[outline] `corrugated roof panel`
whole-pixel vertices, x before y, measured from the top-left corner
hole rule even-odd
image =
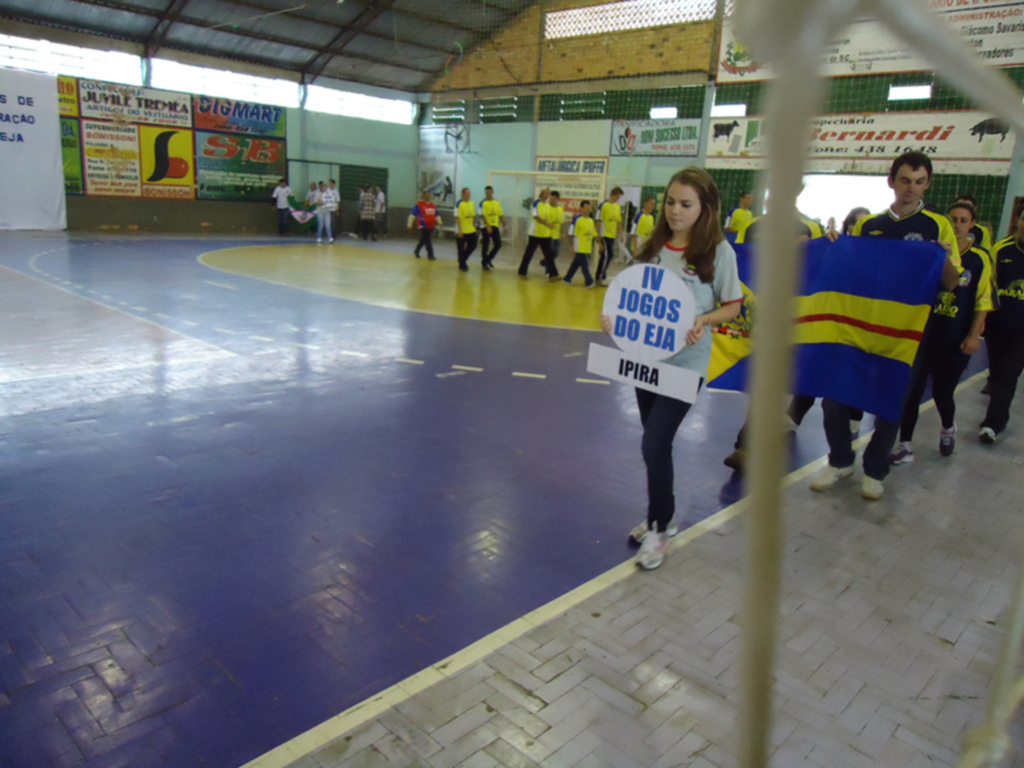
[[[341,57],[335,57],[327,67],[323,75],[341,80],[351,80],[361,82],[367,82],[379,85],[406,90],[414,90],[426,81],[430,76],[426,74],[399,69],[369,62]]]
[[[445,54],[419,47],[414,44],[405,42],[383,41],[377,38],[358,35],[344,47],[344,53],[359,54],[385,60],[397,64],[407,64],[417,68],[435,71],[442,67],[447,58]]]
[[[459,31],[399,15],[384,13],[367,28],[368,32],[391,38],[397,36],[401,39],[456,52],[455,41],[465,44],[472,37],[472,33]]]
[[[264,10],[217,0],[191,0],[182,14],[192,19],[206,20],[215,25],[226,25],[221,28],[229,32],[237,30],[254,34],[264,34],[279,38],[285,38],[307,43],[317,47],[327,44],[337,33],[337,28],[286,14],[267,15],[273,13],[273,9]]]
[[[39,21],[47,21],[66,28],[99,31],[107,35],[131,39],[138,39],[145,36],[156,23],[156,18],[128,13],[119,13],[106,8],[86,4],[66,2],[66,0],[43,0],[39,2],[32,0],[0,0],[0,13],[17,19],[23,12],[27,19]]]
[[[167,44],[174,48],[175,43],[194,51],[204,51],[211,55],[250,57],[266,61],[278,62],[278,66],[294,70],[296,64],[304,64],[312,55],[312,51],[296,46],[291,46],[241,37],[217,30],[208,30],[185,25],[175,25],[168,35]]]

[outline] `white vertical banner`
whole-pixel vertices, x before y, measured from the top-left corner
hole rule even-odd
[[[66,214],[57,86],[56,76],[0,68],[0,178],[5,179],[0,189],[0,229],[24,229],[61,230],[66,228]]]

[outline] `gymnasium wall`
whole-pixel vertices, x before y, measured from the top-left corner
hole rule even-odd
[[[655,73],[706,71],[710,63],[714,23],[710,21],[585,37],[544,41],[542,13],[594,5],[594,0],[561,0],[557,2],[537,4],[520,14],[515,21],[493,37],[493,41],[480,46],[434,84],[433,90],[438,93],[458,90],[631,76]]]

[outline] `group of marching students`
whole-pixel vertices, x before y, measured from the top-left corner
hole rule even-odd
[[[607,271],[614,258],[623,218],[619,200],[623,194],[621,187],[615,186],[606,200],[595,207],[594,201],[581,201],[577,215],[567,222],[567,215],[559,191],[544,187],[531,203],[527,243],[517,272],[522,279],[527,279],[529,266],[537,251],[542,253],[541,264],[549,281],[571,283],[577,271],[582,274],[587,288],[608,285]],[[491,186],[486,186],[484,201],[478,206],[472,201],[471,190],[465,187],[454,209],[459,270],[467,272],[469,259],[479,244],[482,270],[489,271],[502,244],[502,233],[508,233],[503,209]],[[429,260],[435,260],[432,241],[434,231],[443,225],[430,192],[424,192],[419,203],[411,211],[408,224],[410,231],[419,232],[420,239],[413,252],[416,257],[425,249]],[[631,250],[635,252],[642,247],[653,230],[655,201],[653,197],[645,200],[642,209],[635,215],[631,235]],[[563,278],[559,273],[556,262],[560,254],[564,234],[571,238],[574,255],[572,263]],[[595,273],[591,275],[590,262],[596,246],[599,256]]]
[[[933,308],[912,368],[909,387],[902,395],[902,416],[897,422],[875,415],[873,434],[863,454],[864,475],[859,492],[866,500],[881,500],[890,467],[913,461],[912,442],[923,394],[929,378],[940,422],[939,455],[951,456],[956,444],[954,391],[971,357],[985,340],[989,359],[988,408],[977,438],[990,445],[1007,426],[1010,408],[1024,363],[1024,211],[1016,222],[1015,234],[992,245],[990,233],[978,223],[976,201],[963,195],[943,214],[923,201],[932,179],[932,163],[926,154],[909,151],[894,160],[887,179],[895,200],[887,210],[874,216],[866,209],[853,209],[842,225],[842,235],[937,242],[947,253]],[[682,349],[661,363],[690,369],[706,380],[712,350],[711,330],[739,317],[744,299],[735,253],[720,223],[721,194],[708,171],[690,166],[671,177],[660,213],[653,215],[654,200],[645,200],[637,219],[631,250],[634,261],[659,264],[679,276],[693,292],[697,316]],[[528,242],[518,270],[523,279],[538,248],[548,280],[570,282],[579,268],[588,286],[605,285],[622,219],[619,186],[593,211],[591,202],[583,203],[569,228],[576,256],[566,276],[560,277],[556,265],[565,216],[557,190],[544,189],[532,203]],[[646,570],[661,566],[675,531],[673,440],[692,404],[643,389],[635,390],[643,433],[641,448],[647,472],[648,496],[647,519],[632,530],[629,537],[641,546],[635,561]],[[467,187],[455,208],[459,269],[468,272],[468,260],[482,238],[482,269],[491,270],[506,224],[501,205],[487,186],[483,204],[476,206]],[[825,398],[822,402],[829,464],[813,478],[810,488],[823,493],[854,473],[855,452],[852,444],[863,414],[847,404]],[[433,260],[432,233],[442,223],[428,192],[410,215],[409,227],[421,233],[415,256],[424,249]],[[764,220],[749,214],[749,195],[741,213],[734,210],[729,223],[738,243],[756,242]],[[840,238],[840,231],[801,216],[798,239]],[[795,431],[815,400],[798,394],[792,401],[787,415],[789,428]],[[726,465],[742,471],[744,456],[742,429],[734,453],[726,459]],[[588,265],[595,243],[601,255],[593,278]],[[598,319],[605,334],[612,331],[612,318],[602,314]]]
[[[877,216],[856,208],[843,224],[843,235],[938,242],[947,253],[932,312],[915,359],[900,419],[892,423],[876,414],[873,434],[864,452],[861,494],[867,500],[881,500],[890,467],[913,460],[912,440],[924,391],[929,378],[941,424],[938,449],[941,456],[951,456],[956,444],[954,389],[984,337],[989,359],[988,408],[977,435],[981,443],[992,444],[1006,427],[1018,379],[1024,367],[1024,211],[1017,220],[1014,234],[992,245],[990,233],[978,223],[976,202],[968,196],[961,197],[943,214],[923,202],[932,177],[932,162],[924,153],[908,152],[893,161],[887,180],[895,198],[890,208]],[[697,371],[706,379],[711,350],[709,327],[728,323],[740,314],[743,297],[734,251],[725,236],[719,220],[720,194],[709,173],[693,166],[677,173],[669,182],[663,206],[649,238],[634,256],[637,261],[658,263],[679,275],[695,293],[697,320],[687,336],[687,346],[663,362]],[[631,531],[630,538],[641,545],[635,561],[645,570],[660,567],[676,530],[672,443],[691,404],[637,388],[636,394],[643,429],[642,450],[648,478],[648,518]],[[813,478],[810,488],[823,493],[854,473],[855,455],[853,440],[863,414],[838,401],[822,400],[829,464]],[[799,239],[840,238],[839,230],[801,217]],[[797,394],[788,411],[789,429],[795,430],[815,399]],[[756,241],[760,219],[750,216],[737,232],[736,242]],[[742,470],[742,430],[736,451],[725,463]],[[611,317],[600,315],[602,331],[611,332]]]

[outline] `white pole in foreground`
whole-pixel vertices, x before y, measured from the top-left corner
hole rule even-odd
[[[792,299],[795,292],[798,249],[794,241],[795,205],[807,152],[809,123],[821,98],[822,82],[817,70],[826,43],[857,15],[875,15],[932,63],[937,71],[1024,134],[1024,116],[1019,91],[1004,78],[987,68],[929,13],[927,3],[918,0],[737,0],[736,23],[759,57],[769,63],[777,75],[770,88],[766,114],[768,129],[768,184],[772,194],[772,215],[766,218],[766,236],[757,267],[759,312],[755,334],[750,423],[750,512],[747,519],[748,569],[743,601],[739,765],[743,768],[765,768],[768,764],[774,656],[781,557],[782,514],[781,480],[786,456],[780,405],[790,382]],[[1017,587],[1014,629],[1004,651],[986,725],[975,737],[975,753],[987,753],[983,760],[999,755],[1005,744],[1005,718],[1022,686],[1006,680],[1019,663],[1019,639],[1024,629],[1024,577]]]

